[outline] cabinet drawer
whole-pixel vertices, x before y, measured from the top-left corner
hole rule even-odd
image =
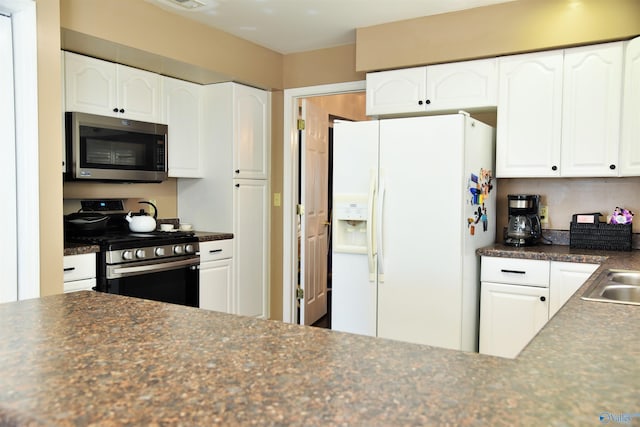
[[[200,242],[199,246],[200,248],[200,257],[201,263],[220,259],[231,258],[233,253],[233,239],[226,240],[221,240],[205,242]]]
[[[514,284],[542,287],[549,287],[550,261],[508,258],[488,257],[483,256],[481,260],[481,282],[488,282]]]
[[[90,278],[92,279],[77,280],[64,283],[64,293],[68,293],[73,292],[85,290],[92,290],[96,285],[96,278]]]
[[[94,278],[96,277],[96,255],[92,253],[88,254],[72,255],[64,256],[63,267],[64,265],[64,282]]]

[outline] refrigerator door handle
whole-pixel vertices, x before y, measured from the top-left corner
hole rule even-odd
[[[376,252],[373,224],[373,217],[376,195],[376,178],[375,173],[372,169],[370,172],[370,184],[368,197],[367,224],[366,226],[367,250],[369,281],[374,283],[376,279],[375,250]]]
[[[378,194],[377,202],[376,225],[376,244],[378,263],[378,282],[384,282],[384,262],[383,239],[383,217],[384,201],[386,186],[384,176],[380,170],[380,186]]]

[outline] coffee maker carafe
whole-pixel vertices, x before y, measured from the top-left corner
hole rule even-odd
[[[505,235],[505,244],[512,246],[524,246],[533,245],[537,243],[541,236],[541,225],[538,213],[540,195],[527,195],[519,194],[517,195],[508,195],[508,208],[509,220]]]

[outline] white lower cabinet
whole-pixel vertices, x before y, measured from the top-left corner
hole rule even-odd
[[[219,241],[200,242],[200,256],[201,262],[200,266],[199,287],[199,308],[204,309],[228,313],[233,313],[233,260],[232,256],[233,252],[233,240],[217,240]]]
[[[492,257],[482,256],[481,261],[481,288],[479,353],[511,358],[515,358],[547,322],[584,283],[597,268],[598,264],[591,264]]]
[[[96,285],[96,253],[90,253],[88,254],[70,255],[64,256],[63,262],[64,272],[64,291],[65,293],[83,290],[92,290]]]
[[[548,321],[549,305],[549,261],[530,260],[488,257],[482,257],[481,266],[481,291],[479,353],[511,358],[515,358],[519,353]]]
[[[268,211],[269,201],[268,182],[264,180],[236,179],[234,183],[233,205],[234,209],[234,234],[236,241],[234,256],[238,261],[235,273],[237,288],[235,302],[237,314],[262,318],[268,318],[268,259],[265,255],[268,251],[269,212]]]
[[[548,319],[549,301],[549,289],[529,286],[522,286],[482,282],[481,303],[480,353],[511,358],[515,358],[519,353],[546,323]]]
[[[599,266],[598,264],[575,263],[569,262],[557,262],[553,261],[550,265],[550,295],[549,318],[553,317],[556,313],[566,302],[586,281]]]

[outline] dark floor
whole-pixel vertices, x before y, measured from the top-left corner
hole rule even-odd
[[[332,290],[328,289],[327,294],[327,314],[320,318],[319,320],[312,324],[312,326],[317,327],[329,329],[331,329],[331,291]]]

